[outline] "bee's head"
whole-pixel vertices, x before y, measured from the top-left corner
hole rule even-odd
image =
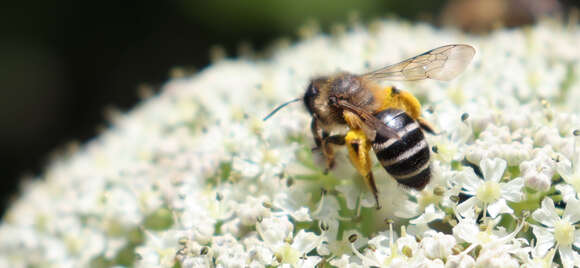
[[[321,87],[325,82],[327,78],[320,77],[322,78],[318,78],[311,80],[309,84],[303,97],[303,101],[307,109],[311,115],[315,115],[315,101],[318,97],[320,95],[320,91]]]

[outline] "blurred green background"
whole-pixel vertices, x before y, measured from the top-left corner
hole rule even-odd
[[[10,197],[15,197],[19,180],[25,175],[38,175],[52,152],[73,141],[85,142],[96,135],[98,129],[107,126],[104,114],[105,107],[116,107],[125,112],[138,102],[138,88],[145,83],[155,91],[169,78],[170,70],[176,66],[188,70],[205,68],[210,62],[210,49],[216,45],[222,46],[228,56],[235,57],[240,44],[250,44],[254,50],[260,51],[279,38],[286,37],[296,41],[299,27],[310,21],[316,21],[324,32],[329,32],[334,24],[347,24],[356,16],[363,24],[380,17],[396,17],[412,21],[427,21],[436,25],[451,24],[465,30],[484,33],[494,28],[532,23],[542,14],[568,14],[568,10],[578,4],[574,1],[540,0],[408,0],[404,1],[336,0],[201,1],[62,1],[5,2],[0,10],[0,122],[2,129],[0,133],[1,187],[0,214]]]

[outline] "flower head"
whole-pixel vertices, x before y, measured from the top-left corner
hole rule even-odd
[[[339,267],[531,267],[561,265],[568,267],[578,264],[579,229],[579,154],[575,144],[580,108],[580,51],[573,46],[580,43],[580,36],[560,22],[543,22],[525,29],[498,30],[489,35],[477,37],[426,25],[387,20],[374,22],[368,29],[356,23],[337,35],[313,35],[292,46],[278,46],[269,59],[231,59],[217,61],[192,77],[169,80],[162,91],[127,113],[117,113],[111,120],[111,128],[76,151],[55,159],[38,178],[24,183],[21,196],[6,213],[0,225],[0,267],[140,266],[145,267],[307,267],[330,264]],[[446,43],[467,43],[477,48],[477,55],[465,72],[450,82],[428,80],[418,83],[388,82],[416,96],[424,108],[420,116],[434,125],[438,135],[425,134],[430,147],[431,181],[421,192],[399,185],[373,157],[373,170],[382,209],[376,211],[373,197],[339,145],[335,147],[336,166],[325,175],[322,153],[310,150],[314,145],[309,125],[312,116],[299,105],[291,106],[264,123],[261,119],[276,105],[302,95],[311,78],[343,71],[360,74]],[[525,210],[532,212],[533,218],[513,216]],[[340,134],[347,129],[336,128],[329,134]],[[532,232],[524,229],[534,223]],[[563,200],[555,207],[552,200]]]

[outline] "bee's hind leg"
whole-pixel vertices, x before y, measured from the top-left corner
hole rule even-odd
[[[371,191],[376,201],[376,205],[377,209],[380,209],[379,199],[378,198],[378,192],[371,168],[372,165],[369,153],[371,146],[370,142],[362,130],[351,130],[346,134],[345,140],[348,150],[350,159],[353,164],[357,170],[362,176],[365,183]]]
[[[422,129],[432,135],[438,135],[438,132],[435,131],[435,127],[423,117],[419,117],[416,119],[421,129]]]

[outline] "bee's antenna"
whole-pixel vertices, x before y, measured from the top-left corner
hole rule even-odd
[[[275,114],[275,113],[289,104],[300,101],[301,99],[302,98],[297,98],[292,100],[291,100],[284,103],[275,108],[274,110],[265,117],[264,117],[263,121],[265,121]]]

